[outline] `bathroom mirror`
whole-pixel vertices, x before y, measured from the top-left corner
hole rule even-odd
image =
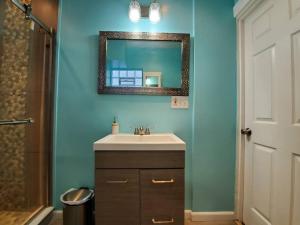
[[[166,33],[147,33],[125,32],[110,32],[104,31],[100,33],[100,70],[98,88],[98,94],[131,94],[154,95],[188,96],[189,92],[189,58],[190,38],[190,34]]]

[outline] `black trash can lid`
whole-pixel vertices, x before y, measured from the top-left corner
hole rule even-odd
[[[86,202],[93,197],[94,193],[94,191],[89,189],[82,188],[80,189],[75,189],[73,188],[62,194],[60,198],[61,202],[67,205],[80,205]]]

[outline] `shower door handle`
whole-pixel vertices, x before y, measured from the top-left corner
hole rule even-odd
[[[27,118],[29,119],[17,120],[14,119],[10,120],[0,120],[0,126],[3,125],[17,125],[26,124],[30,124],[34,123],[34,120],[31,118]]]

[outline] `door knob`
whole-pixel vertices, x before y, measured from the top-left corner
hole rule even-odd
[[[248,136],[251,136],[252,134],[252,130],[250,128],[246,128],[241,130],[241,134]]]

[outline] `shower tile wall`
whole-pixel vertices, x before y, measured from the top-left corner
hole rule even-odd
[[[24,15],[7,0],[1,1],[0,31],[1,33],[0,44],[0,49],[1,53],[0,62],[0,120],[9,119],[21,119],[26,118],[26,92],[29,69],[30,22],[24,20]],[[0,126],[0,210],[11,211],[23,210],[27,207],[26,198],[26,172],[25,168],[26,164],[25,144],[26,140],[26,127],[22,124],[17,126]]]

